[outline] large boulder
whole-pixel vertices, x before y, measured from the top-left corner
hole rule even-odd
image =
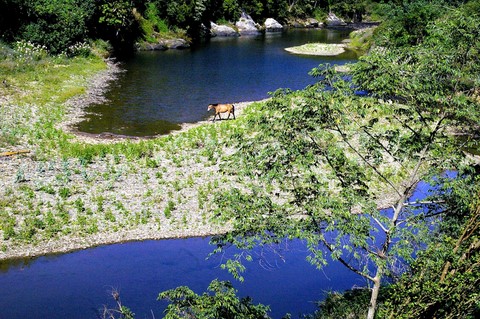
[[[264,24],[266,33],[267,32],[278,32],[283,30],[283,26],[273,18],[267,18]]]
[[[244,12],[242,12],[240,19],[236,22],[236,26],[241,36],[242,35],[255,35],[260,33],[257,23],[254,22],[250,15],[249,15]]]
[[[211,31],[210,29],[211,34],[213,37],[217,36],[221,37],[238,36],[239,36],[239,33],[234,29],[233,28],[226,25],[218,25],[212,22],[211,23]]]
[[[325,22],[327,26],[346,26],[347,24],[341,19],[337,17],[334,13],[330,12],[327,17]]]

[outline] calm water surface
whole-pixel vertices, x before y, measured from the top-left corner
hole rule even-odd
[[[332,264],[320,272],[304,260],[307,254],[301,242],[289,242],[280,247],[283,259],[270,250],[256,251],[257,258],[248,264],[244,283],[237,282],[224,270],[220,269],[221,255],[206,259],[213,248],[208,242],[209,238],[192,238],[185,239],[137,242],[99,247],[62,255],[41,257],[26,264],[21,262],[0,265],[0,319],[31,318],[62,318],[77,319],[97,318],[104,304],[113,307],[113,301],[109,293],[114,288],[119,290],[124,304],[132,309],[137,318],[152,318],[152,312],[156,318],[162,318],[167,302],[156,300],[159,292],[179,286],[186,285],[199,294],[203,293],[214,278],[233,281],[240,297],[251,296],[255,303],[262,303],[271,306],[273,318],[280,318],[287,313],[291,313],[296,319],[300,313],[313,312],[315,308],[314,301],[321,300],[327,291],[348,289],[355,285],[365,285],[364,281],[338,264]]]
[[[91,106],[88,110],[89,115],[77,128],[81,131],[91,133],[108,133],[138,136],[146,136],[166,133],[179,128],[178,124],[196,122],[208,118],[207,105],[211,103],[224,103],[259,100],[268,97],[268,93],[279,88],[301,89],[314,82],[307,72],[322,63],[344,64],[357,58],[354,53],[347,53],[334,57],[299,56],[288,53],[283,48],[314,42],[337,43],[348,37],[349,30],[296,30],[253,37],[223,38],[214,38],[210,42],[199,47],[187,50],[169,50],[165,52],[141,52],[132,59],[124,63],[125,72],[111,86],[107,94],[108,103]]]

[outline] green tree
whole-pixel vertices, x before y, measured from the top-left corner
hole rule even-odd
[[[223,14],[225,19],[231,21],[237,21],[240,16],[240,9],[239,4],[237,0],[224,0],[223,3]]]
[[[30,41],[47,47],[50,52],[55,53],[61,52],[77,42],[82,42],[88,39],[89,33],[89,27],[95,9],[93,0],[84,1],[76,0],[28,0],[22,4],[21,8],[24,8],[26,15],[22,20],[20,29],[16,36],[19,39]]]
[[[98,35],[102,38],[111,41],[115,49],[121,51],[131,51],[133,48],[133,41],[140,35],[139,26],[134,16],[134,9],[135,7],[133,1],[127,0],[116,0],[112,1],[108,0],[102,0],[97,6],[97,13],[99,26]]]
[[[380,317],[385,318],[475,318],[480,314],[480,273],[480,207],[478,203],[470,212],[454,223],[461,228],[460,232],[448,232],[438,235],[426,251],[422,252],[412,267],[412,271],[407,274],[397,283],[390,287],[389,297],[380,310]]]
[[[445,11],[444,6],[446,5],[444,1],[439,0],[435,1],[421,0],[408,0],[406,1],[392,2],[382,3],[376,6],[375,12],[378,16],[383,17],[383,22],[380,28],[382,31],[378,33],[382,35],[377,40],[382,46],[407,46],[421,43],[427,35],[427,26],[433,21],[442,15]]]
[[[233,225],[234,230],[213,240],[218,252],[232,244],[244,250],[225,265],[239,278],[244,267],[242,260],[250,258],[248,250],[255,246],[276,243],[285,238],[299,238],[304,240],[310,252],[309,261],[319,268],[326,264],[325,252],[372,284],[368,318],[374,318],[382,279],[398,275],[397,269],[413,261],[413,251],[421,247],[440,223],[440,216],[451,213],[439,200],[413,201],[409,199],[420,180],[432,181],[446,170],[459,170],[471,164],[451,132],[455,130],[467,133],[468,128],[475,128],[479,121],[478,94],[478,37],[474,37],[479,16],[470,13],[466,35],[459,38],[455,36],[455,28],[446,27],[442,19],[432,25],[427,39],[417,46],[406,49],[377,49],[359,61],[353,69],[353,85],[370,93],[369,97],[359,97],[352,88],[352,83],[346,82],[330,67],[313,69],[312,74],[320,79],[319,83],[299,92],[280,90],[257,112],[250,116],[245,129],[248,133],[237,137],[235,146],[238,150],[225,165],[226,172],[233,168],[248,187],[237,188],[217,196],[218,214]],[[452,10],[444,10],[445,19],[459,19],[453,25],[466,17],[468,10]],[[445,44],[452,41],[462,51]],[[441,36],[446,38],[440,42],[434,39]]]
[[[171,302],[167,307],[166,314],[164,318],[169,319],[191,318],[206,319],[220,318],[225,319],[264,319],[269,318],[268,313],[269,307],[260,304],[256,305],[252,304],[252,300],[248,297],[239,299],[236,295],[236,291],[229,282],[214,280],[209,285],[208,290],[214,294],[206,293],[198,295],[187,287],[180,287],[160,293],[159,299],[167,300]]]

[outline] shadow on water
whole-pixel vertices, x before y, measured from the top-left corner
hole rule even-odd
[[[356,53],[348,52],[335,57],[301,56],[291,54],[283,50],[287,47],[313,42],[337,43],[346,38],[350,30],[293,30],[286,32],[252,37],[214,38],[208,42],[188,50],[168,50],[164,52],[140,52],[125,62],[123,66],[126,70],[110,87],[106,94],[107,102],[88,106],[86,120],[78,124],[77,129],[82,132],[97,134],[105,132],[122,135],[135,136],[149,136],[167,133],[180,128],[179,124],[197,122],[208,118],[207,105],[211,103],[226,103],[259,100],[268,97],[268,93],[280,88],[301,89],[315,81],[307,73],[321,63],[342,64],[356,60]]]

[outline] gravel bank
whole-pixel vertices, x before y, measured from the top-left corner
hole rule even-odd
[[[200,236],[205,236],[222,233],[229,229],[229,225],[212,219],[212,190],[231,187],[231,179],[218,173],[220,165],[217,157],[212,160],[206,149],[214,143],[205,135],[205,140],[196,147],[185,148],[179,144],[188,143],[187,138],[179,136],[177,140],[168,142],[166,147],[157,146],[145,156],[133,160],[124,155],[108,155],[85,162],[77,158],[53,158],[46,161],[36,160],[35,147],[31,145],[32,153],[0,157],[0,194],[6,215],[16,219],[13,231],[18,235],[16,239],[11,238],[0,230],[0,260],[29,257],[55,253],[60,253],[102,245],[130,241]],[[85,107],[104,98],[103,94],[108,86],[123,71],[119,65],[109,62],[108,70],[99,73],[90,82],[87,94],[69,100],[66,120],[59,124],[59,128],[74,134],[74,139],[83,144],[99,144],[124,143],[127,148],[132,138],[117,136],[98,136],[77,132],[71,127],[83,118]],[[220,124],[206,122],[183,124],[182,130],[172,133],[177,134],[205,124],[214,125]],[[236,103],[236,115],[241,116],[242,110],[252,102]],[[136,138],[134,143],[140,143],[143,139]]]

